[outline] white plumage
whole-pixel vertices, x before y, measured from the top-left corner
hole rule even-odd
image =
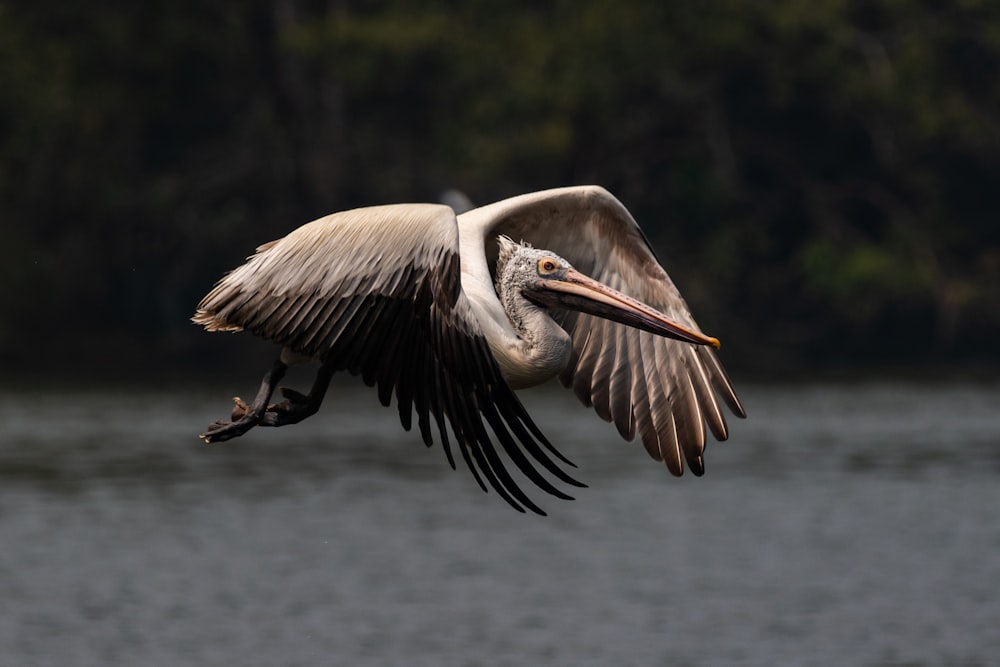
[[[333,372],[360,374],[387,406],[395,394],[403,427],[409,429],[414,411],[425,443],[432,443],[432,420],[453,467],[450,435],[482,487],[493,486],[513,507],[541,512],[512,479],[495,445],[534,483],[553,495],[569,498],[536,469],[536,464],[563,482],[579,486],[558,464],[566,461],[543,437],[511,390],[537,384],[555,376],[630,441],[638,434],[649,453],[679,476],[685,464],[701,475],[707,427],[719,441],[729,437],[719,398],[740,418],[746,415],[713,349],[719,341],[703,335],[627,209],[602,187],[581,186],[530,193],[456,215],[447,205],[403,204],[343,211],[308,223],[283,238],[264,245],[247,262],[228,274],[200,303],[193,320],[213,331],[247,330],[282,345],[282,356],[266,376],[252,406],[238,400],[232,422],[216,422],[202,437],[209,442],[240,436],[255,425],[276,426],[294,423],[316,412]],[[308,396],[283,387],[284,402],[270,404],[271,394],[290,362],[311,358],[320,361],[320,371]]]

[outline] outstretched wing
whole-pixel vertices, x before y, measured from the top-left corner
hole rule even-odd
[[[582,487],[548,456],[543,446],[564,462],[570,463],[551,447],[502,377],[470,304],[461,289],[457,223],[451,208],[423,203],[362,208],[330,215],[300,227],[282,239],[261,246],[247,262],[224,277],[201,302],[193,320],[211,330],[245,330],[363,378],[369,386],[377,385],[380,402],[388,407],[394,392],[402,425],[409,431],[414,410],[423,441],[431,446],[433,417],[450,465],[455,466],[448,435],[449,427],[469,468],[485,491],[487,482],[513,507],[543,513],[523,492],[508,471],[494,441],[525,476],[551,495],[569,498],[536,469],[536,463],[563,482]]]
[[[622,437],[631,441],[637,433],[651,456],[664,462],[673,474],[682,475],[684,460],[696,475],[704,473],[703,453],[706,442],[706,424],[718,441],[729,436],[719,397],[738,417],[746,417],[730,381],[713,349],[665,338],[588,315],[566,311],[551,312],[572,336],[573,351],[570,363],[559,379],[586,405],[591,406],[604,419],[615,424]],[[645,236],[622,203],[599,186],[579,186],[544,191],[518,196],[459,215],[459,226],[480,230],[486,251],[495,263],[496,235],[503,234],[552,251],[566,258],[576,269],[663,312],[672,319],[696,331],[700,331],[680,293],[657,260]]]

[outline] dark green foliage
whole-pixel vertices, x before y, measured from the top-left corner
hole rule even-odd
[[[997,359],[1000,308],[1000,3],[970,0],[952,2],[811,0],[685,2],[584,0],[524,3],[262,1],[222,5],[188,2],[32,3],[0,1],[0,219],[6,259],[0,266],[0,344],[7,367],[118,356],[154,367],[219,350],[186,321],[198,298],[257,245],[323,213],[361,205],[435,199],[444,188],[458,187],[480,204],[531,189],[596,182],[616,193],[636,215],[706,329],[723,340],[726,361],[761,368],[880,362],[909,363]]]

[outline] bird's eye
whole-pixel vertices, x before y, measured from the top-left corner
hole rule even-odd
[[[558,268],[558,264],[554,260],[547,258],[540,260],[538,264],[538,270],[541,275],[548,275],[554,273]]]

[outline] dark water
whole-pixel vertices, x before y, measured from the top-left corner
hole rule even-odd
[[[548,518],[520,515],[478,489],[467,471],[451,472],[438,448],[428,451],[368,394],[351,387],[335,393],[320,415],[296,427],[257,431],[236,442],[206,447],[193,434],[226,411],[227,394],[0,394],[0,665],[54,665],[996,665],[1000,661],[1000,385],[859,385],[742,388],[750,420],[735,423],[732,441],[709,446],[706,478],[675,478],[561,392],[535,392],[524,399],[548,435],[580,465],[579,476],[590,484],[570,503],[535,495],[551,513]]]

